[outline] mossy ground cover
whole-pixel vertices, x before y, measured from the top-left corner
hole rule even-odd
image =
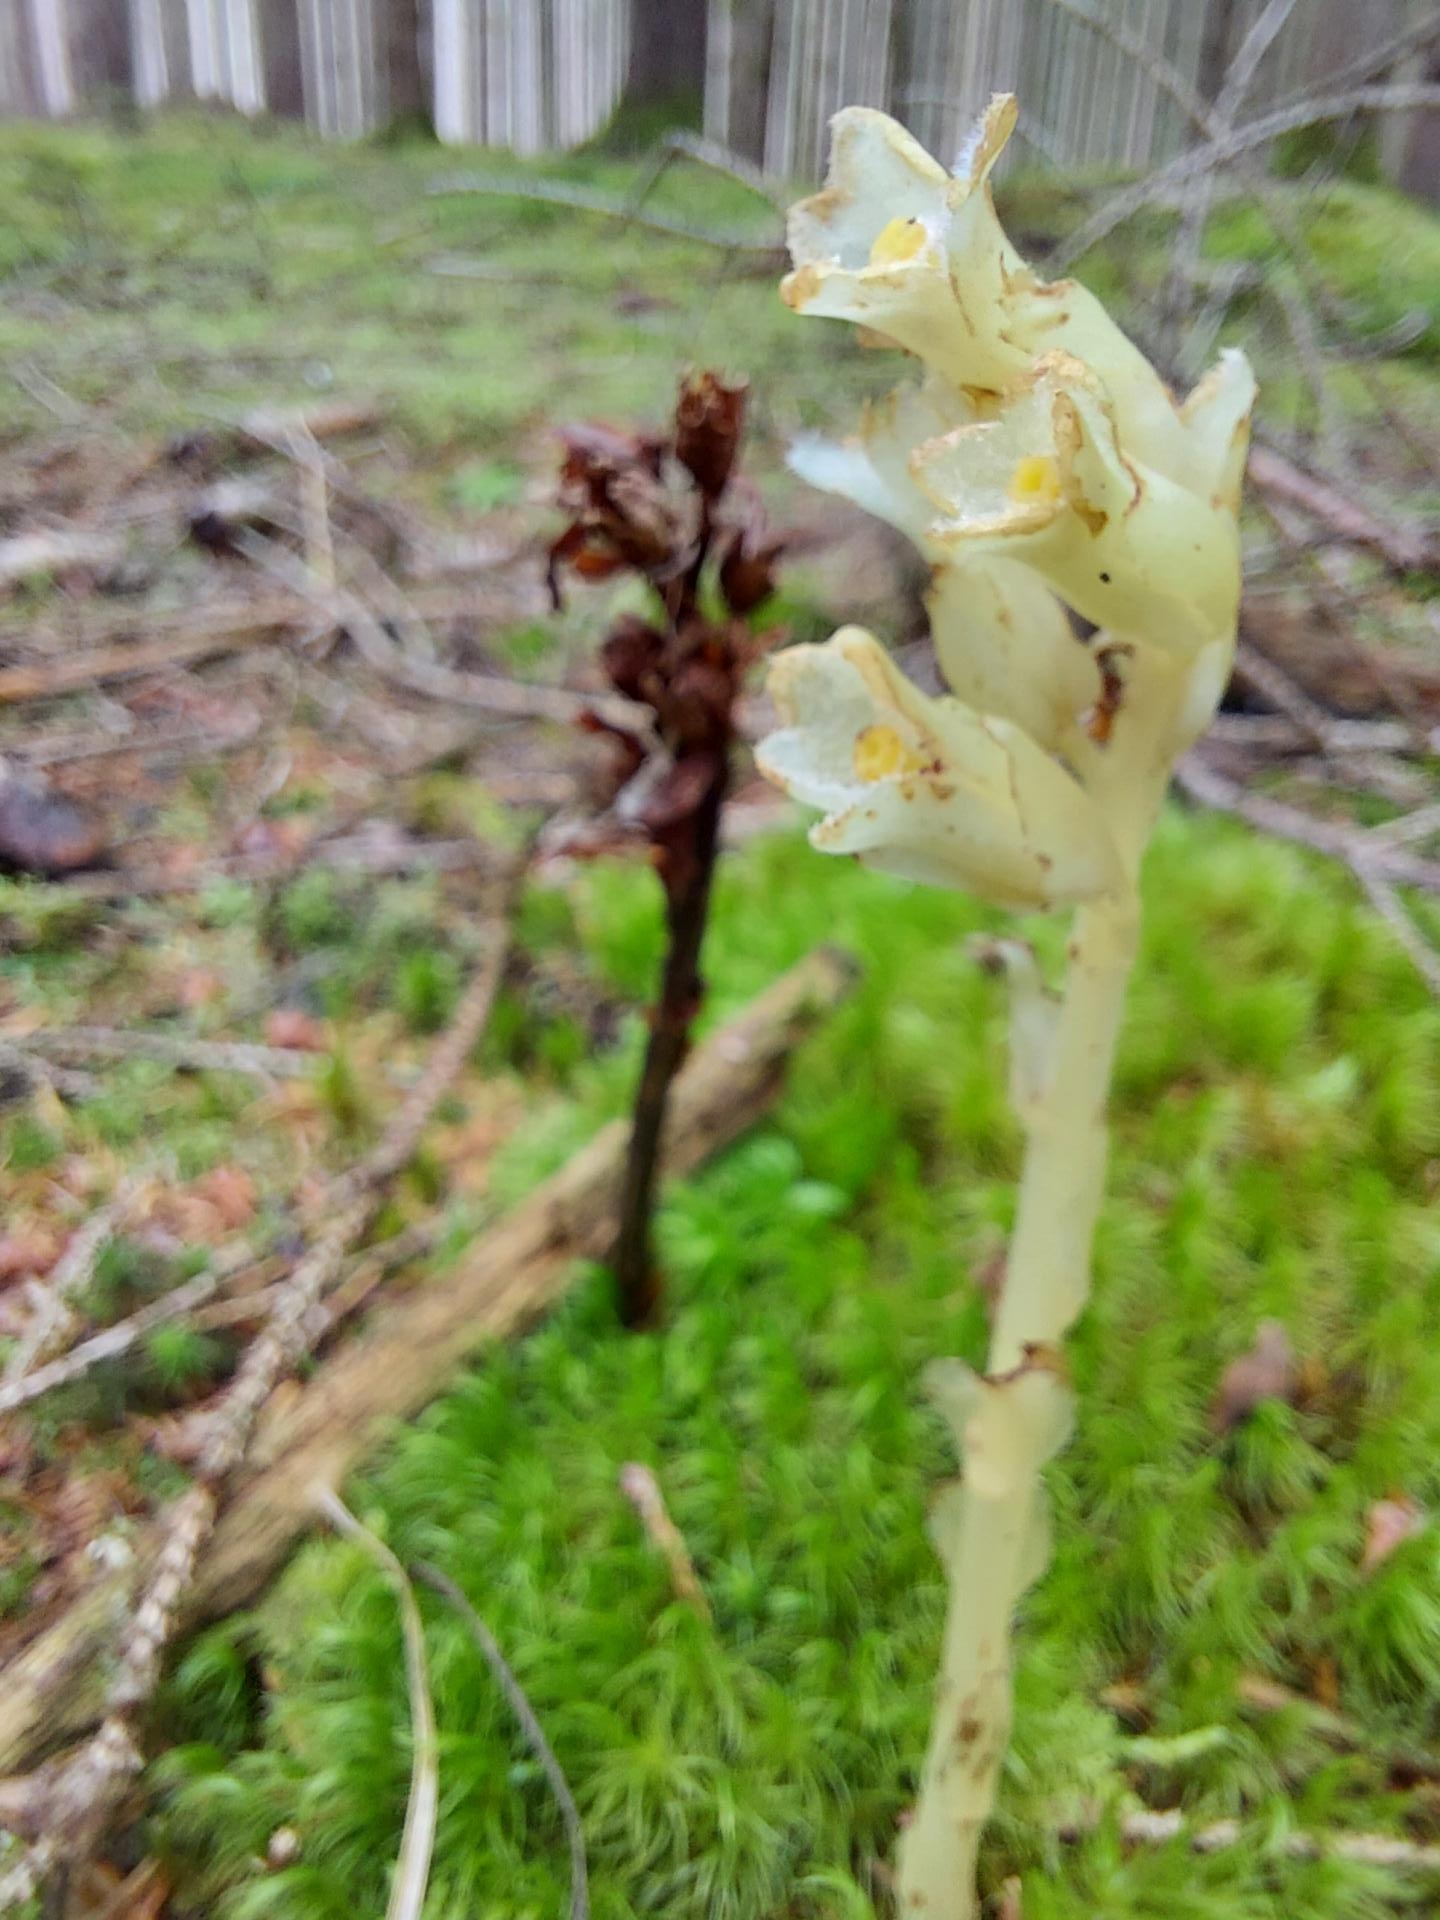
[[[449,1570],[493,1627],[542,1717],[585,1813],[596,1916],[856,1916],[886,1909],[888,1860],[923,1744],[943,1594],[923,1525],[928,1493],[954,1466],[918,1386],[926,1358],[983,1352],[985,1301],[1009,1223],[1021,1142],[1004,1096],[1003,1006],[962,948],[980,912],[822,860],[786,833],[726,856],[708,959],[717,1021],[823,935],[864,960],[857,997],[798,1058],[773,1120],[703,1176],[668,1194],[661,1230],[672,1301],[661,1332],[621,1337],[595,1273],[540,1330],[485,1361],[388,1449],[351,1497],[397,1548]],[[1339,1919],[1432,1905],[1433,1884],[1285,1854],[1291,1829],[1434,1835],[1440,1800],[1415,1751],[1440,1742],[1440,1536],[1429,1526],[1365,1573],[1367,1514],[1382,1497],[1439,1502],[1440,1356],[1429,1336],[1440,1297],[1440,1012],[1343,876],[1235,827],[1173,813],[1148,870],[1150,919],[1116,1083],[1114,1178],[1099,1237],[1097,1298],[1074,1341],[1081,1430],[1053,1476],[1058,1554],[1024,1616],[1016,1739],[986,1871],[1023,1874],[1026,1920],[1087,1914]],[[164,432],[257,402],[373,395],[401,450],[369,475],[465,525],[539,482],[555,417],[657,415],[683,362],[716,358],[756,383],[760,479],[775,488],[778,445],[795,426],[839,419],[894,367],[784,313],[768,283],[701,246],[529,204],[425,195],[457,160],[423,147],[336,152],[275,132],[183,121],[152,132],[0,130],[0,183],[9,204],[0,357],[49,378],[118,433]],[[283,1236],[296,1171],[341,1167],[377,1128],[385,1076],[418,1062],[472,955],[463,882],[310,874],[273,894],[231,884],[178,903],[131,905],[123,938],[98,910],[5,889],[5,992],[55,1019],[169,1019],[189,973],[225,977],[227,1031],[248,1032],[277,972],[328,1025],[336,1060],[313,1094],[260,1102],[247,1082],[126,1064],[88,1101],[8,1109],[0,1128],[3,1175],[27,1201],[77,1156],[114,1166],[166,1157],[183,1184],[239,1162],[256,1180],[259,1228]],[[193,1643],[166,1690],[149,1841],[174,1869],[177,1913],[311,1917],[382,1909],[409,1772],[403,1670],[392,1596],[349,1546],[311,1546],[262,1606]],[[609,868],[530,888],[519,918],[523,965],[484,1055],[391,1212],[444,1206],[451,1250],[627,1101],[658,949],[659,904],[648,875]],[[442,1818],[430,1920],[541,1918],[565,1910],[564,1838],[542,1780],[457,1624],[426,1600],[442,1755]],[[234,1349],[182,1334],[48,1411],[34,1444],[96,1480],[114,1465],[107,1420],[184,1406],[225,1370]],[[1341,185],[1326,203],[1324,242],[1377,327],[1420,298],[1433,229],[1373,190]],[[1218,1381],[1266,1317],[1284,1321],[1305,1364],[1299,1405],[1269,1402],[1227,1436],[1210,1417]],[[632,1459],[653,1465],[715,1610],[710,1628],[676,1603],[616,1479]],[[1211,1856],[1121,1843],[1125,1797],[1243,1821],[1243,1840]],[[99,1275],[93,1317],[110,1318],[177,1278],[150,1249],[121,1245]],[[722,226],[769,218],[744,190],[676,172],[660,191],[670,212]],[[494,824],[473,784],[446,773],[405,789],[407,819]],[[199,833],[225,799],[225,780],[204,768],[169,802],[172,824]],[[1389,214],[1413,241],[1390,251],[1384,285],[1342,227]],[[56,430],[34,381],[5,395],[7,441]],[[591,156],[549,171],[623,193],[637,168]],[[181,1470],[130,1447],[142,1507],[173,1490]],[[466,1150],[508,1134],[482,1194],[466,1185]],[[1428,397],[1429,340],[1383,372]],[[510,635],[516,670],[548,665],[545,630]],[[20,1557],[0,1601],[17,1612],[35,1572]],[[270,1835],[292,1827],[295,1864],[264,1868]],[[1214,244],[1263,255],[1266,242],[1237,221]],[[323,801],[296,775],[266,813]],[[1254,1706],[1257,1677],[1294,1690],[1284,1708]],[[461,253],[478,278],[431,271]],[[1064,929],[1033,930],[1053,960]]]
[[[614,1330],[603,1275],[589,1275],[541,1331],[496,1353],[396,1441],[352,1498],[401,1553],[435,1560],[458,1580],[501,1638],[564,1763],[586,1818],[596,1915],[864,1915],[883,1902],[883,1869],[923,1742],[943,1594],[923,1525],[927,1492],[952,1466],[916,1380],[930,1355],[983,1352],[982,1275],[1004,1240],[1020,1146],[1004,1097],[1003,1007],[962,950],[978,911],[817,859],[786,836],[729,859],[709,959],[718,1019],[826,930],[866,963],[859,995],[799,1057],[774,1120],[705,1175],[670,1194],[661,1225],[672,1302],[664,1330],[637,1338]],[[1363,1575],[1367,1510],[1386,1495],[1436,1498],[1440,1358],[1427,1334],[1440,1300],[1440,1014],[1338,877],[1228,825],[1168,819],[1149,870],[1150,921],[1118,1072],[1114,1182],[1100,1231],[1098,1295],[1075,1340],[1081,1430],[1054,1474],[1057,1559],[1025,1612],[1016,1741],[990,1867],[1024,1873],[1027,1915],[1378,1915],[1406,1902],[1405,1884],[1367,1868],[1285,1860],[1277,1844],[1292,1827],[1428,1833],[1437,1815],[1429,1785],[1397,1786],[1390,1755],[1440,1736],[1440,1547],[1429,1528]],[[351,1547],[308,1548],[264,1606],[200,1639],[181,1662],[167,1705],[178,1749],[162,1762],[159,1840],[183,1866],[198,1911],[323,1917],[382,1903],[408,1780],[407,1711],[393,1598]],[[463,1631],[428,1602],[444,1803],[430,1913],[539,1917],[564,1910],[564,1839],[544,1784]],[[564,914],[532,908],[541,942],[574,942],[621,997],[642,995],[656,949],[655,903],[642,875],[590,875]],[[582,1066],[509,1147],[502,1185],[522,1186],[624,1097],[637,1035],[618,1054]],[[1284,1320],[1308,1366],[1302,1406],[1268,1404],[1226,1438],[1208,1416],[1221,1374],[1267,1315]],[[632,1458],[654,1466],[715,1608],[710,1628],[677,1603],[616,1482]],[[1126,1794],[1206,1817],[1243,1816],[1247,1841],[1213,1856],[1121,1847],[1113,1821]],[[300,1862],[270,1874],[252,1864],[283,1825],[302,1836]],[[1296,1690],[1293,1706],[1257,1714],[1240,1683],[1260,1676]],[[1350,1750],[1324,1737],[1326,1704],[1362,1729]],[[1089,1838],[1062,1844],[1057,1829],[1099,1818]]]

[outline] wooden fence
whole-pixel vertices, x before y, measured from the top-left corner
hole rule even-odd
[[[622,95],[627,69],[631,0],[0,0],[0,115],[72,116],[127,97],[146,109],[190,99],[303,118],[326,137],[359,137],[401,112],[427,112],[444,142],[490,144],[529,154],[575,147],[604,125]],[[953,154],[975,109],[998,86],[1014,86],[1023,103],[1022,131],[1034,154],[1059,167],[1098,163],[1143,167],[1170,156],[1192,133],[1156,68],[1161,61],[1206,100],[1215,95],[1227,61],[1268,0],[707,0],[672,0],[673,9],[706,8],[705,132],[783,178],[813,177],[822,167],[828,117],[847,101],[889,106],[937,153]],[[1323,80],[1416,21],[1428,0],[1297,0],[1255,75],[1246,110]],[[1382,149],[1393,176],[1430,193],[1436,118],[1412,114],[1387,123]],[[1394,78],[1440,78],[1432,61],[1414,55]]]

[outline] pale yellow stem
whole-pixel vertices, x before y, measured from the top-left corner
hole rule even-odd
[[[1070,946],[1070,967],[1046,1085],[1027,1120],[1028,1140],[1005,1280],[990,1346],[988,1370],[993,1376],[1020,1366],[1028,1345],[1058,1346],[1084,1304],[1089,1290],[1091,1241],[1104,1188],[1108,1142],[1106,1112],[1111,1074],[1138,933],[1138,903],[1103,901],[1077,910]]]
[[[1048,1557],[1042,1468],[1064,1439],[1069,1393],[1060,1376],[1059,1345],[1087,1297],[1094,1225],[1103,1193],[1107,1152],[1106,1106],[1112,1065],[1136,943],[1139,904],[1133,895],[1081,908],[1075,917],[1066,994],[1056,1022],[1047,1071],[1025,1113],[1028,1141],[1017,1220],[985,1381],[958,1430],[966,1468],[962,1494],[948,1528],[942,1516],[936,1535],[950,1582],[940,1684],[919,1801],[900,1847],[901,1913],[926,1915],[928,1920],[967,1920],[976,1913],[975,1865],[981,1835],[994,1805],[1011,1719],[1011,1627],[1015,1606]]]

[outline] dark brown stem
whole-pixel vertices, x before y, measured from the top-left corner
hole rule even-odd
[[[729,777],[728,758],[722,754],[717,761],[718,773],[691,821],[693,834],[683,856],[686,871],[667,899],[668,952],[637,1094],[621,1197],[619,1229],[612,1256],[618,1311],[623,1324],[635,1330],[654,1323],[661,1303],[662,1285],[653,1257],[650,1227],[655,1178],[671,1084],[688,1051],[692,1024],[703,994],[700,960],[719,839],[720,820]]]

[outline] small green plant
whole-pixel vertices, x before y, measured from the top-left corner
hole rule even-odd
[[[900,1909],[946,1920],[977,1914],[976,1859],[1011,1731],[1011,1618],[1051,1551],[1043,1469],[1070,1437],[1074,1409],[1064,1342],[1088,1295],[1091,1243],[1105,1183],[1108,1085],[1140,924],[1139,869],[1177,758],[1208,724],[1230,672],[1240,591],[1238,507],[1254,386],[1244,355],[1232,352],[1182,405],[1084,288],[1041,281],[1016,252],[997,220],[988,177],[1016,122],[1015,100],[993,100],[953,177],[884,114],[859,108],[840,114],[826,191],[792,210],[786,299],[796,310],[858,322],[919,358],[926,376],[867,414],[859,437],[842,445],[804,442],[793,462],[803,477],[852,499],[909,534],[933,568],[928,608],[949,696],[932,699],[906,680],[870,635],[856,628],[778,656],[770,679],[783,725],[759,750],[763,771],[825,816],[810,834],[818,848],[1017,911],[1073,908],[1064,996],[1051,992],[1032,947],[1014,938],[986,940],[978,957],[1011,986],[1010,1094],[1027,1141],[1016,1216],[985,1372],[951,1360],[932,1365],[929,1385],[963,1459],[963,1478],[939,1497],[932,1532],[950,1584],[942,1667],[918,1804],[899,1848]]]

